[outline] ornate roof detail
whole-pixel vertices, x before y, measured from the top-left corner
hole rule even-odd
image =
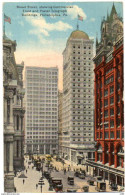
[[[89,40],[89,37],[85,32],[77,30],[75,31],[73,31],[70,36],[69,39],[69,40],[72,39],[84,39]]]

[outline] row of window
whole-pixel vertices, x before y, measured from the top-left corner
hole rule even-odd
[[[72,46],[74,50],[76,48],[80,49],[82,47],[80,45],[76,46],[78,45],[74,45]],[[89,46],[83,46],[83,49],[91,49],[93,47]]]
[[[107,139],[109,138],[114,139],[114,131],[109,131],[111,132],[105,132],[104,136],[106,140]],[[101,133],[100,131],[100,138],[99,136],[99,132],[97,132],[96,136],[97,134],[97,139],[100,139],[98,138],[102,139],[103,135],[102,131]],[[116,133],[116,138],[119,139],[120,137],[120,133],[119,129]],[[122,138],[124,138],[124,133],[122,130]],[[110,134],[110,138],[109,136]]]
[[[91,63],[89,62],[90,63],[86,62],[82,63],[84,62],[80,63],[80,61],[76,62],[77,61],[73,61],[73,65],[83,65],[87,66],[88,64],[90,67]],[[81,57],[77,58],[80,59],[80,58]]]

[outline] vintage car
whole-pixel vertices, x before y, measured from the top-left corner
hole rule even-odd
[[[77,192],[77,189],[73,188],[68,188],[67,191],[68,192],[72,193]]]
[[[51,180],[52,184],[52,185],[56,192],[64,190],[63,189],[62,179],[58,178],[52,178],[52,182]]]
[[[89,184],[90,185],[94,185],[94,180],[90,179],[87,181]]]
[[[57,184],[55,188],[55,191],[58,192],[62,192],[63,190],[63,185],[61,184]]]
[[[69,185],[74,185],[74,177],[72,176],[68,176],[67,181]]]
[[[97,181],[97,185],[95,189],[100,192],[105,192],[106,190],[106,183],[101,181]]]
[[[102,181],[102,176],[97,176],[97,180]]]
[[[80,171],[78,170],[76,170],[74,174],[74,176],[79,177],[79,175]]]
[[[81,172],[80,172],[78,176],[80,179],[85,179],[85,174]]]
[[[86,185],[84,186],[83,187],[84,192],[88,192],[89,190],[89,186]]]

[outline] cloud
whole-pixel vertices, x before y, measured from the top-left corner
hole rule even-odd
[[[49,36],[49,32],[54,31],[65,31],[69,29],[72,29],[73,27],[67,23],[61,22],[63,21],[59,21],[54,23],[47,23],[44,17],[39,15],[38,14],[37,12],[38,17],[37,15],[37,18],[32,16],[28,17],[26,17],[26,19],[31,25],[35,27],[35,29],[29,31],[29,34],[36,34],[34,35],[43,34],[45,36]]]
[[[91,22],[95,22],[95,18],[90,18],[90,20]]]
[[[83,9],[82,9],[76,5],[74,5],[73,8],[67,8],[67,12],[69,16],[71,16],[72,19],[74,19],[78,17],[78,14],[83,17],[84,21],[87,17],[85,13],[84,13]]]
[[[18,21],[18,22],[21,26],[25,26],[24,25],[23,21]]]

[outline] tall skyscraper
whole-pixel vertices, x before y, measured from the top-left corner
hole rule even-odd
[[[96,175],[101,175],[105,179],[107,179],[112,182],[120,185],[124,185],[124,111],[123,88],[124,90],[123,82],[124,78],[123,73],[123,26],[122,19],[118,15],[113,3],[112,9],[110,15],[107,15],[107,20],[103,19],[101,26],[101,38],[100,42],[96,41],[96,56],[94,57],[95,67],[95,141],[97,142],[96,146],[95,157],[95,162],[87,161],[88,165],[93,167]]]
[[[26,90],[26,122],[25,120],[26,130],[25,140],[27,153],[53,154],[57,153],[58,149],[58,69],[55,67],[51,68],[33,67],[26,67],[26,74],[25,78]]]
[[[77,164],[81,164],[85,163],[88,151],[93,153],[94,149],[94,115],[93,117],[94,109],[94,100],[93,96],[94,90],[93,91],[94,85],[94,75],[93,68],[94,68],[92,59],[93,57],[93,40],[89,39],[89,37],[86,33],[82,31],[77,30],[72,32],[67,42],[66,47],[63,53],[63,120],[62,129],[63,127],[62,134],[63,132],[62,139],[62,156],[66,159]]]

